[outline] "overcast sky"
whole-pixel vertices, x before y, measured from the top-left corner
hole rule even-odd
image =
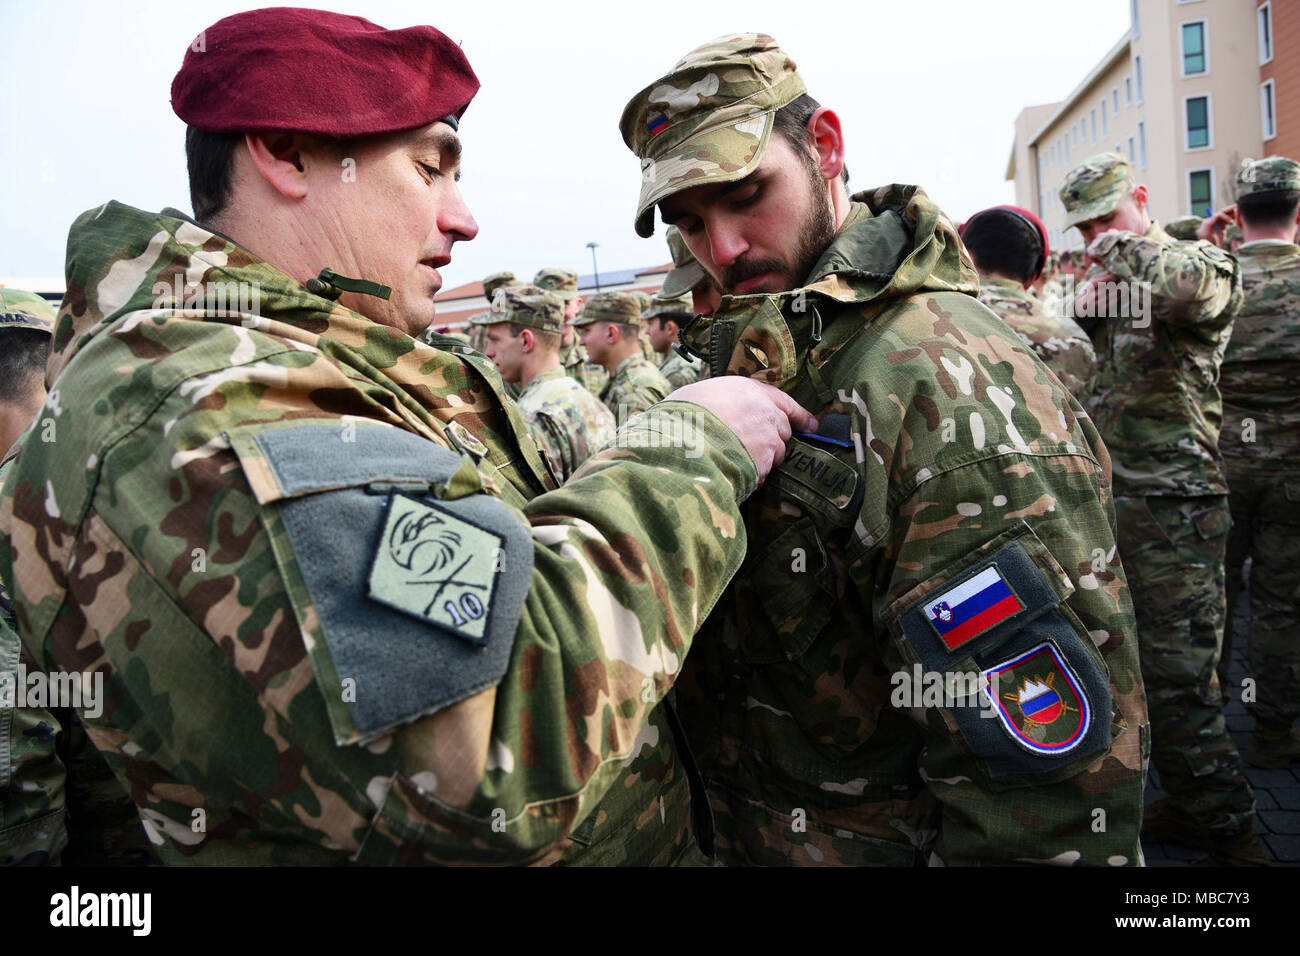
[[[621,141],[617,123],[627,100],[694,46],[724,33],[754,29],[772,34],[795,60],[811,94],[842,117],[853,190],[890,182],[919,183],[957,221],[988,205],[1014,201],[1013,185],[1004,179],[1017,114],[1024,106],[1063,99],[1126,31],[1126,0],[946,0],[810,2],[713,2],[613,5],[607,2],[466,2],[445,4],[368,0],[364,3],[307,4],[357,14],[391,29],[429,22],[461,43],[483,86],[462,121],[464,192],[481,229],[475,241],[455,245],[452,263],[442,270],[445,289],[506,268],[525,278],[547,264],[591,272],[589,241],[596,241],[602,272],[667,262],[662,226],[652,239],[642,240],[632,231],[640,164]],[[169,85],[192,38],[215,20],[258,3],[0,1],[0,31],[7,54],[0,94],[0,202],[6,227],[0,231],[0,276],[62,276],[67,227],[79,213],[112,199],[155,211],[169,205],[189,210],[181,123],[169,107]]]

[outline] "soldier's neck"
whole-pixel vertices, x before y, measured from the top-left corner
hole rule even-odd
[[[626,359],[634,355],[640,354],[640,348],[635,338],[609,348],[604,365],[609,373],[613,374]]]
[[[521,363],[520,388],[526,388],[535,377],[549,370],[561,368],[558,354],[554,352],[540,354],[535,351],[526,355]]]
[[[1250,226],[1243,219],[1241,223],[1243,243],[1264,240],[1278,240],[1286,242],[1296,242],[1297,230],[1297,223],[1292,223],[1279,227],[1268,227]]]

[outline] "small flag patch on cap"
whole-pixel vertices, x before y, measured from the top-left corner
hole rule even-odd
[[[660,115],[648,121],[647,125],[649,130],[652,135],[656,135],[668,127],[668,118],[664,115]]]
[[[963,644],[1024,610],[1025,606],[1013,592],[995,564],[938,595],[923,606],[925,616],[950,652]]]

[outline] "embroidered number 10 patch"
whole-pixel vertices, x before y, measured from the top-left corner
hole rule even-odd
[[[390,496],[386,521],[373,557],[368,583],[369,597],[416,618],[426,620],[478,645],[486,643],[485,633],[498,577],[499,556],[503,553],[502,537],[461,518],[445,508],[394,493]]]

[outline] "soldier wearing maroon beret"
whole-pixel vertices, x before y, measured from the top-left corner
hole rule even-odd
[[[698,856],[688,777],[664,698],[681,669],[701,612],[715,603],[746,549],[739,506],[781,457],[791,430],[816,425],[791,399],[758,382],[704,383],[676,392],[558,490],[489,359],[437,333],[422,341],[453,245],[479,231],[457,187],[461,146],[456,128],[479,83],[458,45],[430,26],[388,31],[356,16],[276,7],[228,16],[196,37],[172,86],[172,106],[185,123],[194,213],[148,213],[112,201],[81,216],[69,236],[66,297],[56,320],[48,370],[58,442],[29,441],[4,465],[0,509],[0,584],[12,597],[22,643],[41,666],[103,679],[102,713],[85,712],[89,732],[134,800],[146,834],[165,863],[680,863]],[[660,437],[687,420],[700,439],[689,451]]]

